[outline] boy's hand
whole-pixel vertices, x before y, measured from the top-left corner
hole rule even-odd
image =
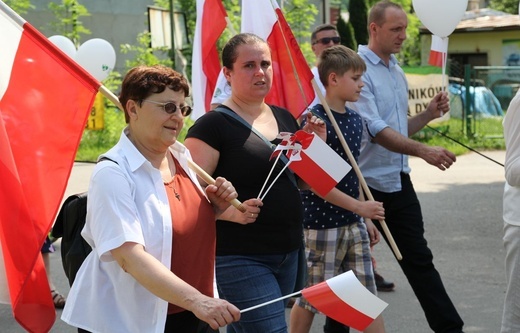
[[[310,112],[308,112],[306,116],[306,121],[304,127],[303,125],[303,130],[304,130],[309,133],[313,132],[318,136],[324,141],[326,141],[326,126],[324,121],[320,118],[314,115]]]
[[[378,220],[383,220],[385,217],[385,211],[382,203],[381,202],[373,201],[360,201],[359,204],[358,208],[356,209],[355,213],[365,218],[373,219]]]
[[[374,246],[376,244],[380,242],[380,234],[378,230],[371,220],[371,219],[366,218],[368,219],[364,219],[364,221],[366,225],[370,240],[370,246]]]

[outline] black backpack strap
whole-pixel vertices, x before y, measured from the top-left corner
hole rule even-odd
[[[269,140],[248,123],[244,119],[227,107],[223,105],[218,105],[214,110],[225,114],[229,116],[238,121],[247,128],[260,138],[273,150],[276,148],[276,145],[272,144]],[[293,184],[298,188],[296,180],[293,172],[288,168],[286,168],[285,171]],[[284,154],[280,154],[280,159],[285,165],[289,163],[288,158]]]

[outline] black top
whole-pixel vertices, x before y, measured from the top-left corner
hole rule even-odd
[[[278,254],[290,252],[299,248],[302,241],[302,228],[303,212],[299,191],[289,177],[284,171],[264,198],[260,214],[254,223],[246,225],[221,220],[217,220],[217,255],[244,254]],[[196,121],[187,134],[187,138],[198,138],[220,152],[220,157],[216,168],[213,177],[221,176],[232,182],[239,196],[238,200],[243,201],[257,197],[273,164],[275,159],[269,161],[273,150],[264,141],[238,121],[229,116],[217,111],[210,111]],[[288,132],[295,133],[298,129],[298,124],[287,110],[272,106],[270,107],[276,119],[279,132]],[[267,184],[266,189],[283,168],[283,163],[279,161]],[[281,140],[276,139],[271,142],[276,146]]]

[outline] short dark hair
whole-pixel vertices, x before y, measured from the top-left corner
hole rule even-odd
[[[148,66],[142,65],[133,68],[128,72],[123,80],[119,99],[124,109],[125,115],[125,122],[129,122],[128,110],[126,110],[126,104],[128,100],[133,100],[141,104],[143,100],[152,94],[162,92],[167,88],[177,92],[183,92],[185,97],[189,96],[190,92],[189,83],[185,77],[171,68],[161,65]]]
[[[238,57],[237,48],[242,45],[262,43],[268,45],[267,42],[258,36],[252,33],[241,33],[234,36],[227,42],[222,51],[222,60],[223,66],[229,69],[233,69],[233,65]]]
[[[386,19],[385,14],[387,8],[393,8],[403,10],[402,6],[400,4],[394,3],[388,0],[385,0],[378,2],[372,6],[369,12],[367,23],[367,27],[369,30],[370,23],[374,23],[379,26],[383,25]]]
[[[365,72],[366,70],[366,65],[363,59],[353,50],[343,45],[336,45],[324,50],[320,55],[318,66],[317,66],[320,79],[324,86],[328,86],[328,77],[331,73],[335,73],[340,76],[350,70]]]
[[[316,36],[319,32],[324,31],[332,30],[338,32],[337,27],[331,24],[320,24],[322,25],[318,25],[313,31],[311,35],[311,44],[314,44],[316,41]]]

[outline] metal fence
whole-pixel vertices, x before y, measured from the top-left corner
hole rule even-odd
[[[450,94],[451,110],[452,117],[461,118],[462,130],[469,138],[476,135],[489,138],[502,137],[502,130],[500,126],[496,126],[497,121],[489,120],[494,119],[501,121],[511,100],[515,95],[520,86],[520,66],[478,66],[472,67],[468,64],[463,67],[452,64],[450,66]],[[490,127],[490,123],[496,125]]]

